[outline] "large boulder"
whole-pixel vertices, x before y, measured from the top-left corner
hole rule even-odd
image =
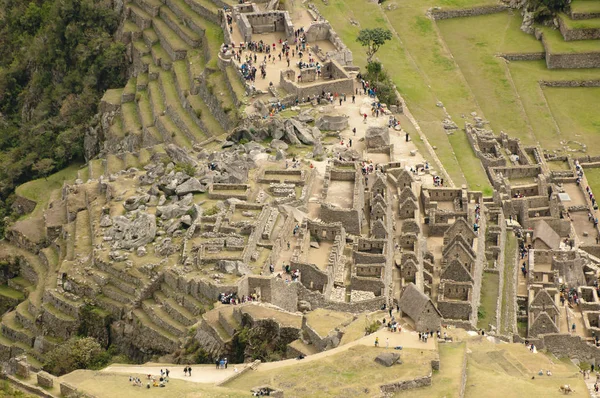
[[[313,145],[315,141],[313,136],[311,127],[297,120],[293,119],[289,119],[285,122],[292,125],[294,129],[297,138],[302,144],[309,145]]]
[[[198,163],[196,159],[192,155],[188,154],[186,150],[180,147],[173,144],[169,144],[165,147],[165,151],[170,158],[176,163],[183,163],[190,164],[195,167]]]
[[[242,276],[250,273],[250,271],[246,264],[241,261],[221,260],[217,262],[217,267],[221,272],[229,274],[234,274],[238,276]]]
[[[204,186],[195,178],[191,178],[183,183],[177,186],[175,190],[176,194],[180,196],[192,193],[206,192],[206,186]]]
[[[339,116],[329,115],[323,115],[317,119],[314,125],[321,130],[330,131],[340,131],[346,129],[348,126],[348,116],[344,115]]]
[[[400,361],[400,356],[398,353],[392,352],[385,352],[380,354],[375,358],[375,362],[387,367],[391,367],[392,366]]]
[[[112,227],[106,231],[105,236],[110,237],[113,242],[113,249],[127,249],[136,248],[147,244],[153,241],[156,235],[156,219],[154,215],[139,211],[130,212],[131,217],[120,216],[114,217]]]
[[[128,211],[132,211],[137,209],[142,205],[144,205],[149,202],[150,198],[150,195],[146,194],[141,194],[143,195],[133,196],[125,200],[123,204],[124,208]]]
[[[369,126],[366,132],[365,139],[366,144],[367,148],[375,148],[389,145],[390,143],[389,132],[387,127],[373,126]]]

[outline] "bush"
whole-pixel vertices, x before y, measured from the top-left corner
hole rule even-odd
[[[89,337],[83,338],[73,338],[58,346],[47,354],[46,361],[42,368],[53,375],[60,376],[69,373],[77,369],[99,369],[105,366],[109,361],[111,356],[109,352],[103,349],[96,339]]]
[[[175,165],[174,171],[175,169],[175,172],[183,172],[187,174],[189,176],[194,176],[196,171],[195,166],[190,163],[184,162],[180,162]]]
[[[212,207],[211,208],[206,210],[203,214],[203,215],[207,216],[211,216],[217,214],[219,211],[219,209],[216,205]]]
[[[478,319],[480,320],[486,317],[486,310],[481,306],[480,306],[477,311]]]
[[[384,69],[381,63],[376,61],[373,61],[368,64],[366,68],[367,71],[364,78],[370,82],[376,91],[379,101],[388,105],[399,105],[399,99],[396,94],[395,86]]]
[[[365,326],[365,332],[366,334],[370,334],[374,333],[379,330],[379,329],[381,325],[379,322],[380,321],[373,321],[372,323]]]

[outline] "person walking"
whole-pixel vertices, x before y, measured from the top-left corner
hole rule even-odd
[[[375,347],[379,347],[379,339],[380,338],[376,337],[374,345]]]
[[[386,348],[389,348],[389,338],[386,337]]]
[[[188,376],[191,377],[191,373],[192,369],[189,365],[188,367]]]

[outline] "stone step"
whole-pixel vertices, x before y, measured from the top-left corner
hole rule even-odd
[[[136,92],[138,93],[141,91],[146,89],[147,87],[148,82],[149,78],[147,73],[141,73],[137,75],[136,86]],[[136,95],[136,97],[136,102],[138,99]]]
[[[149,15],[153,17],[155,17],[159,14],[159,10],[162,4],[160,0],[134,0],[134,3],[147,13]]]
[[[159,40],[158,36],[152,27],[143,31],[143,43],[149,48],[157,44],[159,44]]]
[[[143,57],[150,54],[150,47],[142,40],[137,40],[133,42],[134,51],[138,53],[140,57]]]
[[[17,290],[26,294],[29,294],[34,288],[33,284],[31,282],[20,276],[16,277],[8,280],[7,285],[11,288],[15,290]]]
[[[201,39],[200,35],[193,30],[186,26],[167,6],[163,6],[160,10],[160,16],[163,21],[189,46],[193,48],[201,46]]]
[[[571,18],[575,20],[579,20],[595,18],[600,18],[600,1],[576,0],[572,0],[570,6],[570,14]]]
[[[127,82],[127,83],[123,91],[121,99],[121,102],[124,103],[130,102],[135,100],[135,96],[137,84],[137,78],[135,77],[131,77]]]
[[[181,103],[178,95],[173,73],[164,71],[160,73],[159,80],[160,86],[164,95],[165,105],[168,114],[181,131],[185,133],[190,141],[195,142],[201,142],[207,139],[208,135],[202,131],[183,107]]]
[[[158,303],[163,306],[164,309],[171,317],[185,326],[191,326],[196,323],[197,320],[193,313],[178,303],[175,299],[167,297],[162,291],[159,290],[153,293],[154,300]]]
[[[167,71],[171,70],[172,66],[172,60],[168,53],[166,52],[160,44],[156,44],[152,46],[151,51],[152,59],[155,65],[158,66],[164,70]],[[157,72],[160,73],[160,71]]]
[[[149,100],[152,106],[151,108],[156,122],[156,126],[162,138],[163,142],[174,142],[178,145],[186,147],[191,147],[191,143],[184,133],[174,124],[166,114],[164,100],[160,85],[158,81],[150,81],[148,87]]]
[[[123,312],[124,303],[113,299],[103,294],[96,297],[97,305],[101,308],[111,313],[115,319],[121,319]]]
[[[93,159],[88,162],[89,167],[90,171],[90,178],[93,179],[98,179],[102,174],[103,176],[104,172],[101,159]]]
[[[220,311],[221,308],[214,309],[202,315],[203,320],[205,321],[208,326],[214,330],[216,336],[218,336],[222,343],[226,343],[231,341],[231,337],[229,333],[224,329],[220,321],[219,316]]]
[[[313,345],[304,343],[301,339],[297,339],[288,344],[287,349],[287,356],[291,358],[299,356],[301,354],[305,356],[311,355],[319,352],[318,348]]]
[[[241,326],[238,321],[234,318],[233,314],[234,306],[225,306],[220,308],[219,315],[219,322],[229,337],[233,337],[236,332],[240,330]]]
[[[154,323],[146,313],[140,308],[133,310],[134,319],[137,321],[137,326],[141,328],[146,328],[150,331],[153,338],[160,341],[155,342],[160,343],[164,346],[170,346],[173,350],[179,347],[180,343],[178,337],[174,335],[167,330]]]
[[[124,131],[126,136],[134,135],[141,136],[142,132],[142,124],[140,120],[137,108],[137,102],[127,102],[122,105],[121,109],[123,120],[123,125]]]
[[[119,172],[124,169],[124,163],[122,159],[117,155],[113,154],[109,154],[106,158],[106,166],[105,175],[109,175],[118,173]]]
[[[16,315],[16,311],[12,311],[3,315],[1,326],[2,334],[11,340],[20,342],[28,346],[32,348],[35,337],[33,332],[23,327],[23,325],[17,320]]]
[[[153,299],[149,299],[142,302],[142,308],[144,311],[154,323],[174,335],[180,337],[184,336],[187,332],[186,326],[171,317],[165,309]]]
[[[194,297],[188,294],[181,295],[177,293],[166,283],[161,283],[161,290],[168,298],[174,299],[178,302],[182,302],[183,307],[196,317],[200,315],[210,309],[210,304],[206,304],[202,302]]]
[[[79,258],[83,259],[87,258],[86,262],[91,262],[91,258],[89,257],[92,252],[92,236],[90,226],[90,218],[88,210],[83,210],[77,213],[77,219],[75,220],[76,226],[76,236],[74,249],[75,251],[75,258],[79,257]]]
[[[135,168],[140,169],[141,167],[138,157],[134,154],[130,152],[126,152],[124,156],[124,161],[126,169],[128,170],[131,168]]]
[[[136,4],[132,2],[127,5],[129,12],[128,18],[134,23],[142,30],[146,29],[150,27],[152,22],[152,16],[145,11]]]
[[[153,18],[153,27],[159,39],[161,45],[169,55],[173,61],[179,60],[185,58],[190,47],[178,34],[165,23],[165,21],[159,18]]]
[[[125,136],[123,128],[122,116],[119,114],[117,114],[112,123],[109,129],[109,136],[113,138],[112,139],[120,141],[121,140],[125,138]]]
[[[592,18],[581,20],[573,20],[565,14],[559,12],[558,16],[561,34],[566,41],[585,40],[595,40],[600,39],[600,18]]]
[[[154,116],[152,112],[152,107],[149,99],[147,90],[145,90],[138,92],[140,97],[138,102],[137,100],[137,110],[140,116],[141,122],[143,127],[150,127],[154,126]]]
[[[218,21],[217,19],[219,7],[213,2],[209,0],[184,0],[197,14],[204,16],[205,15],[211,19],[211,21],[217,23]]]
[[[113,300],[121,303],[126,305],[130,304],[135,300],[135,296],[125,292],[112,284],[108,284],[102,287],[102,291],[103,295]]]

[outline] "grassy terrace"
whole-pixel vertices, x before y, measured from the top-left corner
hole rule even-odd
[[[420,388],[412,390],[409,393],[411,398],[443,398],[459,397],[458,393],[460,389],[461,379],[461,370],[463,361],[466,354],[466,343],[458,343],[456,344],[443,344],[439,345],[439,351],[441,367],[439,371],[433,371],[432,382],[432,386],[427,388]],[[401,397],[407,395],[400,393],[395,395]]]
[[[77,175],[77,172],[81,164],[74,164],[60,171],[45,178],[30,181],[16,188],[16,194],[36,202],[37,204],[35,209],[30,215],[34,217],[41,216],[42,212],[46,209],[50,196],[49,192],[62,188],[64,182],[73,183]]]
[[[483,309],[483,316],[479,318],[477,326],[487,331],[489,324],[496,325],[496,307],[498,295],[499,283],[499,274],[495,273],[484,272],[483,274],[481,290],[481,298],[480,309]]]
[[[374,392],[379,392],[379,385],[429,374],[433,352],[428,350],[408,349],[402,350],[403,366],[382,367],[374,362],[374,358],[386,349],[378,349],[369,346],[357,345],[343,352],[321,357],[319,361],[300,363],[296,362],[291,365],[265,371],[248,372],[227,384],[226,387],[247,391],[254,386],[267,385],[293,392],[293,397],[333,397],[365,395],[365,391]]]
[[[139,92],[140,98],[137,104],[142,124],[145,127],[149,127],[154,125],[152,110],[152,106],[150,103],[148,96],[148,92],[145,90]]]
[[[110,89],[106,91],[102,98],[102,101],[110,104],[117,105],[121,103],[121,96],[123,92],[123,91],[122,87],[118,89]]]
[[[572,13],[600,13],[600,1],[580,0],[573,0],[570,6]]]
[[[600,18],[596,18],[580,20],[573,20],[567,15],[560,13],[559,17],[564,23],[569,30],[584,29],[600,29]]]
[[[559,31],[545,27],[540,27],[543,33],[547,49],[551,53],[575,53],[596,52],[600,52],[599,40],[591,40],[565,41],[563,37]]]
[[[512,232],[507,232],[507,237],[505,245],[505,265],[503,279],[504,277],[504,289],[502,299],[501,312],[500,333],[506,335],[513,332],[514,317],[516,316],[515,300],[514,299],[516,292],[516,281],[514,276],[514,272],[516,264],[515,256],[517,248],[517,240],[515,236]]]
[[[23,300],[24,296],[23,292],[14,289],[6,285],[0,285],[0,296],[8,297],[9,298],[19,300]]]

